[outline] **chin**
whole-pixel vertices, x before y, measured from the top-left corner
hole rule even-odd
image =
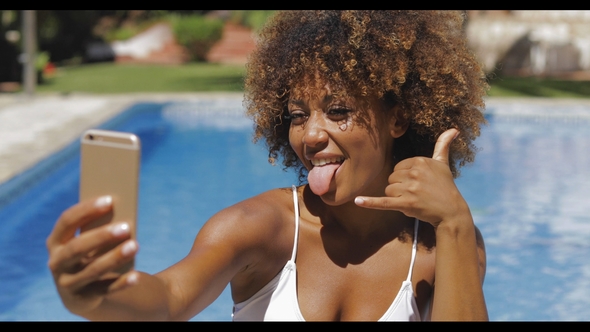
[[[323,202],[327,205],[332,206],[338,206],[353,202],[355,197],[339,197],[337,191],[330,191],[326,193],[326,194],[319,196]]]

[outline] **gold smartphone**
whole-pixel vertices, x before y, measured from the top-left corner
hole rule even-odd
[[[111,195],[113,200],[113,208],[110,213],[82,227],[81,232],[113,222],[127,222],[130,227],[131,238],[136,239],[136,234],[138,191],[141,146],[139,139],[136,135],[129,133],[92,129],[85,132],[81,138],[80,193],[80,201],[93,198],[97,198],[104,195]],[[119,273],[124,273],[134,268],[134,260],[115,271]],[[106,248],[97,254],[99,255],[117,246],[113,245],[112,247]]]

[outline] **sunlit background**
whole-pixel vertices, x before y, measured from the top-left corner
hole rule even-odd
[[[199,224],[216,211],[260,190],[296,183],[295,175],[267,165],[264,147],[250,144],[251,127],[240,111],[246,60],[256,45],[256,32],[275,11],[211,11],[207,10],[153,11],[138,10],[36,11],[0,10],[0,320],[78,320],[62,307],[46,267],[47,256],[43,243],[60,211],[77,200],[76,138],[87,126],[99,126],[139,132],[147,143],[145,155],[162,156],[145,165],[142,181],[144,208],[139,208],[145,242],[154,241],[139,255],[139,267],[153,273],[183,257],[200,226],[189,222],[194,218]],[[489,124],[475,143],[480,150],[473,165],[464,168],[458,183],[486,240],[488,253],[488,271],[484,287],[491,320],[588,320],[590,316],[590,162],[590,132],[590,11],[465,11],[464,32],[469,44],[482,64],[490,86],[485,111]],[[230,320],[231,300],[227,292],[196,320]],[[210,203],[194,192],[193,184],[217,192]],[[254,155],[245,174],[243,161]],[[139,118],[121,126],[112,123],[124,123],[133,115]],[[163,198],[159,191],[176,187]],[[169,176],[172,158],[176,177]],[[175,214],[189,210],[188,216]]]

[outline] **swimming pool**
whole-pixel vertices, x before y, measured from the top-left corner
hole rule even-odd
[[[488,270],[484,288],[491,320],[586,320],[590,309],[590,247],[587,240],[590,236],[590,156],[590,132],[584,129],[590,122],[590,107],[558,110],[519,108],[509,105],[499,108],[489,107],[489,123],[476,143],[481,149],[474,165],[465,167],[457,183],[471,207],[476,223],[485,237],[488,255]],[[204,99],[198,102],[170,103],[140,103],[100,127],[133,132],[139,135],[143,144],[140,189],[138,237],[141,247],[137,260],[137,268],[152,274],[185,257],[201,225],[216,212],[243,199],[274,187],[287,186],[297,182],[294,172],[285,173],[280,166],[269,166],[264,146],[251,144],[251,124],[243,115],[240,100]],[[78,142],[74,143],[0,187],[0,320],[82,320],[63,309],[46,266],[47,256],[44,242],[60,212],[77,201],[78,183]],[[193,320],[230,320],[232,302],[227,288],[219,299]]]
[[[562,109],[551,106],[514,105],[506,104],[496,108],[490,108],[489,122],[477,144],[481,149],[473,166],[465,169],[457,183],[470,205],[476,223],[485,237],[488,256],[488,268],[484,289],[491,319],[498,320],[588,320],[590,316],[590,217],[590,156],[590,133],[587,129],[590,122],[590,107],[573,105]]]

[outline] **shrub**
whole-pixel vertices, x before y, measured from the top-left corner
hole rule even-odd
[[[139,33],[139,28],[135,27],[119,27],[121,28],[114,29],[106,32],[104,36],[104,39],[108,42],[119,41],[123,41],[129,39]]]
[[[263,26],[270,16],[274,15],[275,10],[233,10],[232,13],[231,20],[234,22],[244,26],[249,27],[255,31],[257,31]]]
[[[206,55],[214,43],[221,39],[224,22],[222,20],[200,16],[171,16],[170,19],[177,42],[187,48],[193,60],[200,61],[204,61]]]

